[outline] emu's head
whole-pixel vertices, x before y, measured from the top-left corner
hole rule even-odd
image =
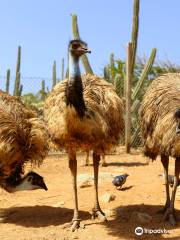
[[[68,50],[71,55],[77,58],[78,58],[84,54],[87,53],[91,53],[91,52],[88,48],[86,43],[84,41],[80,40],[71,40],[69,44]]]
[[[176,120],[176,133],[180,133],[180,108],[179,108],[175,111],[174,116]]]
[[[43,177],[38,174],[34,172],[30,172],[24,176],[15,187],[15,188],[11,190],[14,191],[19,191],[28,190],[43,189],[47,191],[48,189],[44,181]]]

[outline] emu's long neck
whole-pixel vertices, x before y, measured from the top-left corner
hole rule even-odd
[[[84,117],[86,108],[83,96],[83,90],[82,81],[79,64],[79,58],[77,58],[71,55],[71,52],[69,55],[69,76],[66,88],[66,101],[67,105],[74,106],[75,109],[79,117],[82,118]]]
[[[18,180],[16,183],[16,181],[12,183],[12,182],[8,180],[3,183],[2,186],[4,189],[10,193],[17,192],[15,191],[31,190],[32,188],[32,187],[27,181],[23,181],[23,179],[20,179],[22,180]]]

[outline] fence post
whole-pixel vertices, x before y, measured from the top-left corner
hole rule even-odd
[[[132,73],[132,43],[128,43],[127,49],[126,66],[126,71],[125,86],[125,90],[126,106],[125,123],[125,148],[127,153],[131,152],[130,151],[131,137],[131,91]]]

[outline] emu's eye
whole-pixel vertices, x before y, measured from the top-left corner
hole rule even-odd
[[[73,49],[77,49],[79,46],[79,44],[73,44],[72,47]]]

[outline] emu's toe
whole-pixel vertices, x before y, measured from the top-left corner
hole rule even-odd
[[[80,228],[80,220],[74,220],[72,223],[72,224],[70,228],[71,231],[73,232],[78,229]]]
[[[106,222],[107,220],[107,219],[104,212],[101,210],[94,210],[93,208],[92,213],[92,219],[98,218],[99,219],[103,222]]]

